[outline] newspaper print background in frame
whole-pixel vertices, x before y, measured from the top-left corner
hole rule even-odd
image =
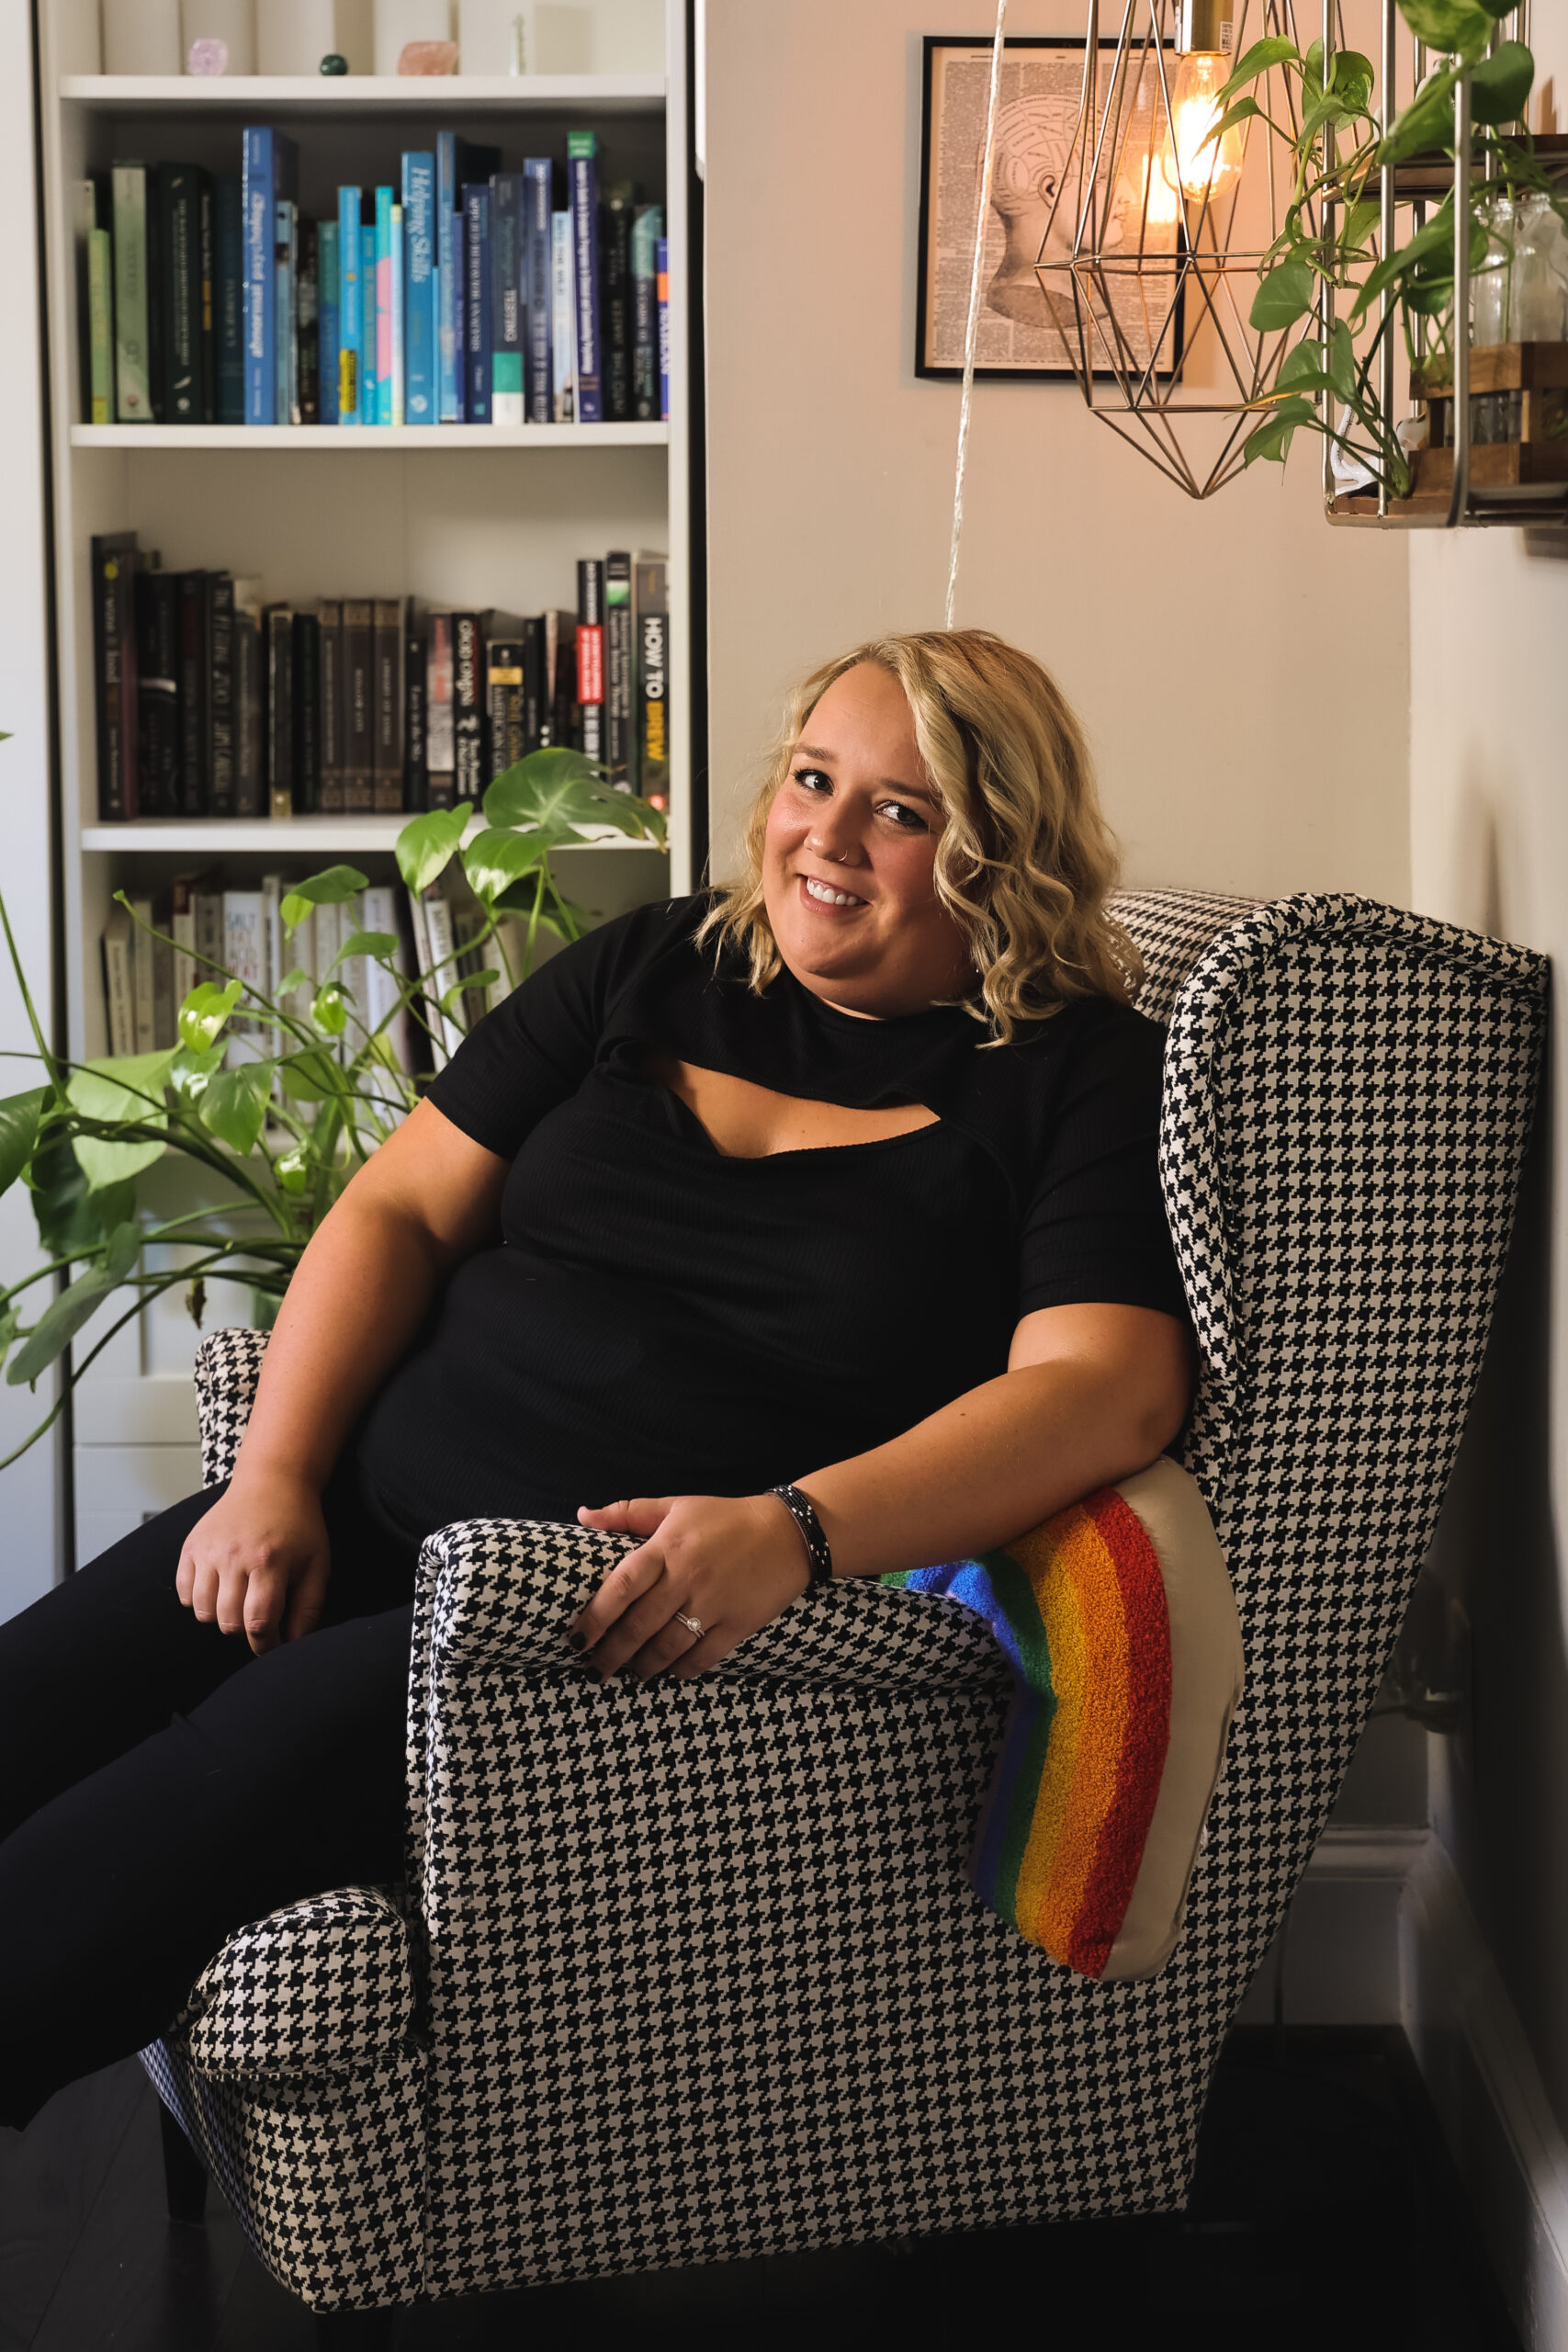
[[[1066,336],[1055,322],[1036,272],[1060,176],[1070,163],[1082,98],[1085,40],[1077,36],[1007,38],[999,79],[991,202],[984,248],[976,372],[978,377],[1071,378],[1075,372]],[[925,37],[915,373],[927,379],[962,376],[976,213],[981,190],[992,44],[970,36]],[[1106,217],[1105,254],[1109,265],[1123,244],[1131,260],[1143,232],[1145,253],[1168,251],[1175,274],[1180,207],[1173,202],[1169,222],[1144,221],[1143,166],[1151,151],[1152,110],[1161,102],[1153,58],[1144,61],[1139,96],[1122,144],[1122,164]],[[1152,302],[1134,271],[1105,272],[1130,352],[1146,364],[1155,320],[1169,307],[1169,279],[1159,270],[1160,297]],[[1164,379],[1179,367],[1182,347],[1182,304],[1178,300],[1156,375]],[[1049,257],[1066,264],[1072,241],[1071,205],[1065,205],[1051,228]],[[1065,270],[1055,281],[1057,315],[1071,320],[1070,281]],[[1115,42],[1101,43],[1107,68],[1116,55]]]

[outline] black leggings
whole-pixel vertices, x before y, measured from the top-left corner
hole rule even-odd
[[[415,1551],[397,1544],[365,1512],[350,1478],[339,1476],[323,1496],[333,1560],[321,1626],[261,1657],[179,1604],[174,1580],[184,1537],[222,1490],[211,1488],[164,1511],[0,1628],[0,2121],[22,2126],[56,2088],[158,2038],[230,1933],[280,1905],[344,1883],[385,1882],[401,1876],[406,1698]]]

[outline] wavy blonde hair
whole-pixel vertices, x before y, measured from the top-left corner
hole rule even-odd
[[[1117,847],[1100,811],[1087,746],[1077,719],[1043,666],[988,631],[966,629],[892,635],[873,639],[812,672],[790,695],[782,733],[746,824],[741,876],[719,892],[697,935],[732,945],[749,957],[750,988],[761,994],[783,967],[763,899],[763,847],[768,818],[807,717],[831,684],[860,664],[875,663],[898,680],[910,707],[918,749],[947,817],[933,862],[935,893],[967,937],[978,979],[977,994],[964,1007],[990,1026],[995,1043],[1010,1042],[1020,1024],[1047,1018],[1070,999],[1097,995],[1130,1001],[1143,975],[1139,951],[1106,907],[1117,876]]]

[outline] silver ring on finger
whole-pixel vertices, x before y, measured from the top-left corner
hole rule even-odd
[[[698,1617],[678,1611],[674,1611],[674,1620],[684,1627],[699,1641],[706,1630]]]

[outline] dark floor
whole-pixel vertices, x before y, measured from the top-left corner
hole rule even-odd
[[[1250,2029],[1232,2036],[1205,2123],[1194,2203],[1183,2218],[1083,2223],[918,2241],[448,2303],[400,2315],[396,2352],[527,2346],[531,2352],[651,2340],[693,2346],[906,2341],[962,2345],[978,2332],[1019,2336],[1045,2352],[1295,2351],[1518,2352],[1407,2049],[1398,2031]],[[135,2064],[109,2070],[57,2098],[23,2142],[0,2132],[0,2352],[313,2352],[311,2317],[263,2272],[215,2195],[206,2229],[171,2227],[165,2219],[155,2102]]]

